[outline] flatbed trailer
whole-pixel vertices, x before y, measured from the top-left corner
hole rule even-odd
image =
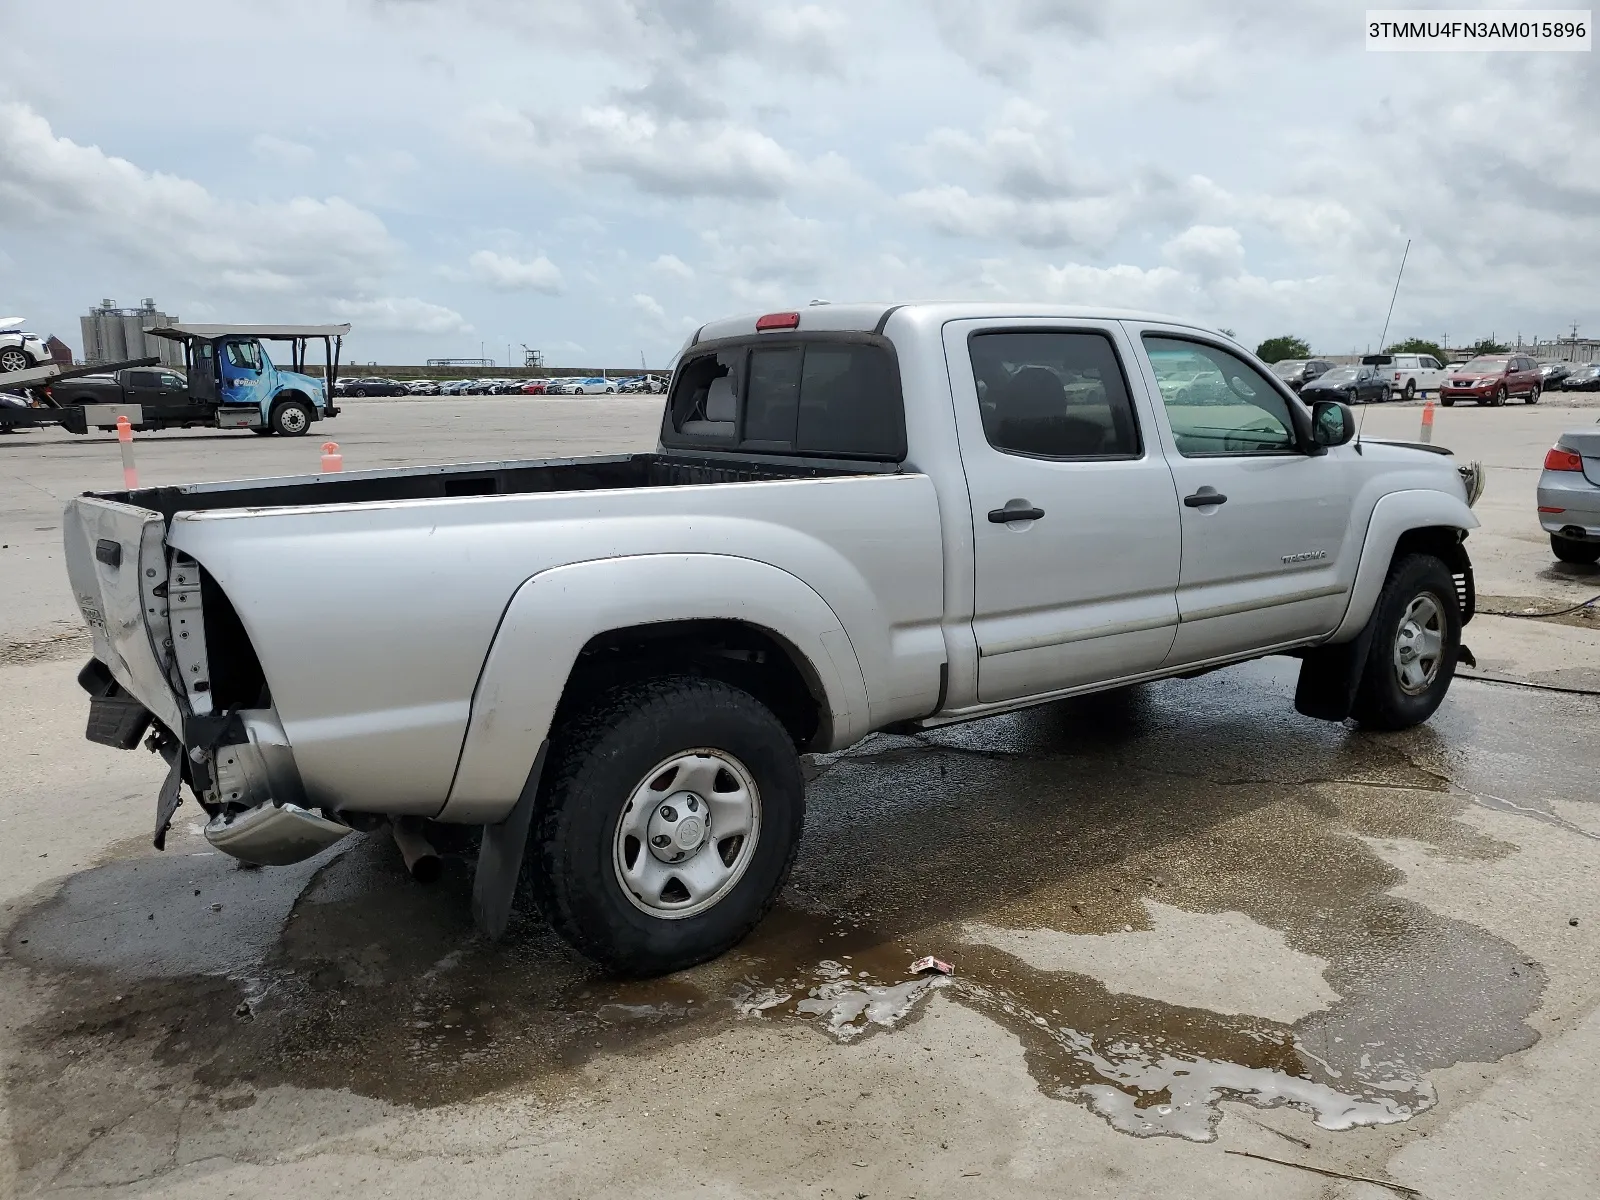
[[[114,428],[117,415],[128,415],[134,424],[134,413],[126,411],[140,406],[116,405],[61,405],[51,395],[52,385],[70,380],[159,364],[159,358],[150,357],[90,366],[64,367],[52,364],[0,375],[0,391],[24,396],[32,402],[29,407],[20,409],[0,404],[0,429],[8,430],[60,426],[73,433],[84,434],[90,425],[108,424]],[[91,409],[121,410],[112,412],[88,411]]]

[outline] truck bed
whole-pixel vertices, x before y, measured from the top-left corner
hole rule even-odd
[[[176,513],[241,508],[257,509],[550,492],[616,490],[724,483],[741,483],[895,473],[895,464],[770,457],[754,458],[647,453],[627,455],[396,468],[356,473],[257,479],[148,488],[95,495],[162,514],[169,523]]]

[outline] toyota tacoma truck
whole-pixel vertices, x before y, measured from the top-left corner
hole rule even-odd
[[[75,498],[65,513],[66,565],[95,650],[79,679],[90,693],[89,739],[159,752],[168,769],[155,803],[158,846],[185,788],[207,815],[212,845],[257,865],[299,861],[351,834],[389,825],[405,850],[439,823],[480,827],[472,905],[480,928],[499,937],[521,893],[581,952],[624,975],[669,972],[723,953],[760,921],[785,881],[801,835],[805,800],[800,755],[844,749],[875,730],[919,730],[1276,654],[1300,658],[1296,706],[1309,716],[1391,731],[1427,720],[1448,690],[1475,601],[1466,541],[1482,474],[1435,447],[1360,440],[1350,409],[1335,400],[1309,406],[1230,339],[1172,318],[1046,304],[831,305],[717,321],[700,328],[678,355],[653,453],[428,467],[148,489]]]

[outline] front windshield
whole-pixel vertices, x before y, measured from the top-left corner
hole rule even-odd
[[[1475,358],[1467,363],[1463,369],[1467,372],[1474,372],[1497,373],[1505,370],[1508,360],[1504,358]]]
[[[1287,378],[1302,369],[1306,364],[1306,360],[1282,360],[1272,366],[1273,372],[1281,378]]]
[[[1353,382],[1357,377],[1357,370],[1353,367],[1336,367],[1321,375],[1318,382],[1329,383]]]

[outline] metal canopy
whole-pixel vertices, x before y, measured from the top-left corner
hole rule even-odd
[[[146,335],[181,341],[187,338],[212,339],[229,336],[255,337],[270,340],[291,340],[304,338],[339,337],[349,334],[351,327],[348,323],[333,325],[223,325],[176,323],[170,326],[145,330]]]

